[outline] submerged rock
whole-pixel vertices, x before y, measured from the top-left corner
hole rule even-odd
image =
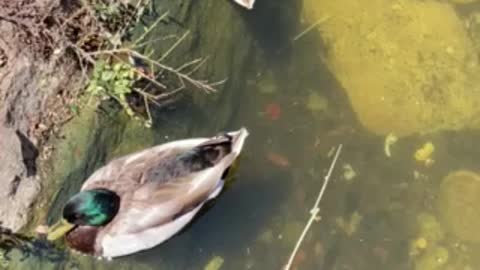
[[[474,76],[480,72],[474,47],[454,9],[450,4],[430,1],[399,0],[395,1],[385,0],[342,0],[338,1],[318,0],[304,0],[304,12],[309,25],[324,20],[318,27],[327,49],[326,61],[330,68],[346,91],[353,108],[362,124],[376,134],[385,135],[392,132],[399,136],[403,136],[418,133],[428,133],[440,130],[452,130],[470,127],[480,128],[480,92],[475,85]]]
[[[476,242],[480,242],[480,234],[478,230],[480,227],[480,198],[480,175],[470,171],[463,170],[453,172],[446,176],[442,182],[439,197],[439,210],[443,222],[451,233],[463,241]]]

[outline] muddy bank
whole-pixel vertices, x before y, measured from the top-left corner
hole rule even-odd
[[[61,13],[62,8],[57,0],[38,0],[34,1],[5,1],[0,4],[0,146],[0,185],[3,187],[0,192],[0,219],[1,225],[17,231],[28,222],[28,212],[41,188],[41,184],[37,172],[36,162],[41,155],[41,146],[54,127],[58,126],[70,118],[71,114],[67,107],[73,95],[72,89],[78,89],[78,71],[74,61],[61,52],[54,53],[55,40],[50,40],[48,32],[54,28],[48,25],[49,14]]]

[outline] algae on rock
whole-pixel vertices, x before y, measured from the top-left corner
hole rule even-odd
[[[383,135],[393,132],[399,136],[470,127],[480,127],[480,89],[475,89],[473,81],[480,70],[474,47],[453,7],[449,4],[434,1],[394,0],[341,0],[337,1],[315,0],[304,0],[304,14],[308,23],[313,24],[324,18],[329,18],[318,26],[319,30],[327,48],[326,62],[341,84],[345,88],[353,108],[362,124],[374,133]]]

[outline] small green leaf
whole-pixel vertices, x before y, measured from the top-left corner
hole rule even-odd
[[[122,64],[120,63],[116,63],[115,65],[114,63],[113,69],[115,72],[119,72],[122,68]]]
[[[105,71],[102,73],[101,80],[104,81],[108,81],[114,78],[115,74],[114,71]]]
[[[77,105],[72,104],[71,106],[70,104],[70,110],[73,114],[78,115],[79,115],[79,110]]]

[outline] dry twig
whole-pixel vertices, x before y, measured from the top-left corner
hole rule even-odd
[[[337,149],[334,157],[330,166],[327,174],[324,178],[324,181],[316,201],[314,205],[310,211],[310,218],[305,226],[303,231],[299,238],[293,251],[290,256],[288,262],[284,268],[284,270],[289,270],[291,267],[294,259],[307,233],[313,222],[319,218],[318,214],[320,210],[319,205],[329,181],[330,178],[342,148],[342,144],[340,144]]]
[[[321,24],[325,22],[331,18],[328,16],[326,16],[320,19],[316,22],[308,27],[300,33],[293,38],[293,41],[296,41],[309,32],[314,29]]]

